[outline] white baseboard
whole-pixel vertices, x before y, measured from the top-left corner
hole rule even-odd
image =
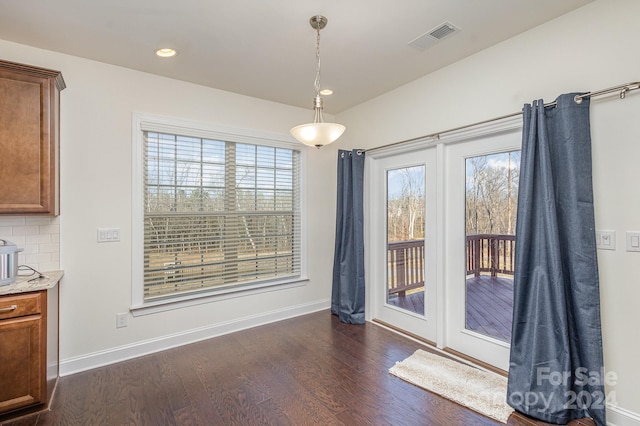
[[[607,426],[640,426],[640,414],[635,413],[619,407],[608,404],[607,407]]]
[[[318,301],[255,315],[243,317],[225,322],[160,337],[66,359],[60,360],[60,376],[65,376],[103,366],[195,342],[250,328],[302,315],[330,308],[330,299]]]

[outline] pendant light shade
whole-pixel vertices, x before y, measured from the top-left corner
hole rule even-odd
[[[345,126],[335,123],[325,123],[322,115],[323,105],[323,101],[320,95],[320,30],[326,26],[328,20],[323,16],[317,15],[310,18],[310,25],[317,31],[316,44],[316,55],[317,63],[315,83],[314,114],[314,122],[296,126],[290,130],[291,134],[299,141],[304,144],[310,146],[314,146],[318,148],[333,142],[341,136],[345,130]]]
[[[329,123],[323,122],[317,123],[313,122],[296,126],[290,130],[291,134],[299,141],[306,145],[311,146],[320,147],[331,143],[338,139],[345,130],[345,126],[337,123]]]

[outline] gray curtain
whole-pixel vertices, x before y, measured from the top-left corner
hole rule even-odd
[[[340,321],[347,323],[364,324],[365,320],[365,313],[364,309],[365,301],[363,216],[364,151],[360,150],[347,151],[341,149],[338,153],[336,228],[333,274],[331,312],[339,317]]]
[[[517,411],[546,422],[562,424],[577,418],[592,417],[598,425],[605,425],[603,362],[598,275],[595,240],[591,161],[591,147],[589,113],[589,99],[584,99],[580,105],[574,101],[574,93],[559,96],[556,107],[545,107],[542,100],[525,105],[516,235],[513,322],[508,385],[508,403]]]

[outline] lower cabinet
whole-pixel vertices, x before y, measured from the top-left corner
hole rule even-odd
[[[57,306],[58,287],[51,289],[34,292],[0,296],[0,421],[11,413],[30,408],[35,409],[45,407],[50,397],[58,375]],[[49,324],[52,319],[56,324]],[[48,318],[50,312],[53,318]]]

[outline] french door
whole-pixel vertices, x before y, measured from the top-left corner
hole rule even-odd
[[[369,258],[369,272],[367,276],[373,293],[369,300],[373,318],[401,329],[432,342],[437,341],[438,306],[436,284],[436,204],[433,200],[435,196],[437,175],[435,148],[408,153],[391,155],[370,161],[368,170],[370,220],[368,236],[371,240]]]
[[[520,132],[510,132],[446,146],[446,176],[445,191],[447,195],[444,208],[449,213],[445,225],[446,242],[445,246],[446,330],[445,347],[508,371],[513,305],[513,283],[515,252],[515,231],[521,136]]]
[[[508,369],[512,311],[516,210],[521,137],[520,120],[441,138],[437,143],[426,147],[416,143],[412,146],[367,153],[366,179],[367,195],[366,246],[367,252],[367,319],[381,321],[431,342],[440,348],[453,350],[504,370]]]

